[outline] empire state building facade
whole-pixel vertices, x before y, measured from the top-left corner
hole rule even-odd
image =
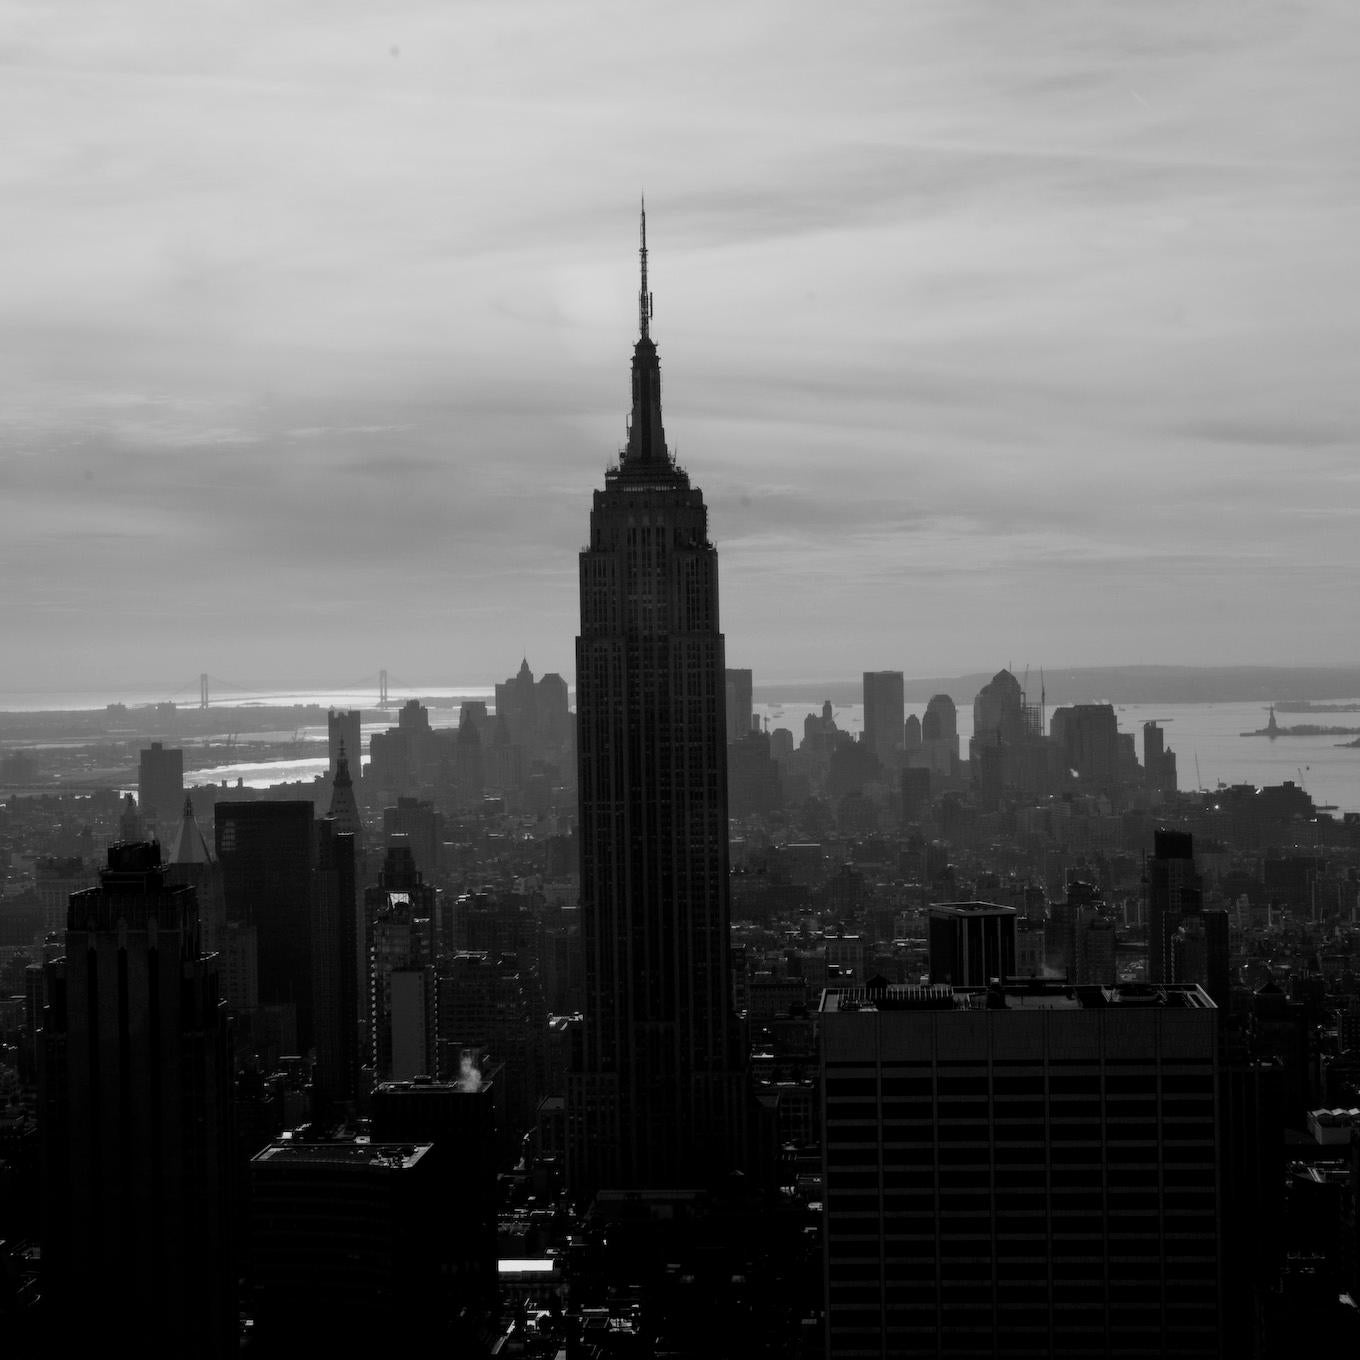
[[[659,360],[649,330],[645,213],[642,220],[640,330],[632,362],[632,412],[627,446],[593,498],[589,545],[580,555],[581,622],[576,654],[581,902],[586,991],[583,1044],[570,1087],[568,1165],[573,1194],[618,1187],[673,1188],[703,1185],[743,1163],[745,1090],[729,977],[728,831],[725,750],[724,640],[719,630],[717,553],[709,539],[705,502],[667,450],[661,416]]]

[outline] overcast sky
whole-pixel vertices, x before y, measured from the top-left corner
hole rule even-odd
[[[645,188],[667,436],[711,508],[729,660],[770,681],[894,667],[918,676],[1023,664],[1356,662],[1360,557],[1360,86],[1360,7],[1352,0],[892,0],[887,4],[296,0],[222,2],[0,3],[0,689],[173,686],[203,670],[262,688],[391,674],[394,684],[476,684],[511,674],[526,650],[535,669],[573,674],[578,562],[593,491],[623,440],[636,312],[636,210]]]

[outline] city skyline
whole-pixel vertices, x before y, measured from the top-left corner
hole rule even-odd
[[[1340,5],[1285,13],[1225,4],[1133,14],[1111,4],[1025,15],[996,7],[927,5],[900,16],[766,7],[621,22],[621,9],[465,10],[413,3],[379,17],[353,6],[259,8],[254,29],[146,1],[141,25],[91,13],[79,29],[20,5],[6,91],[15,139],[1,337],[11,394],[0,417],[6,688],[67,688],[238,671],[353,674],[356,630],[394,672],[459,682],[527,649],[549,670],[571,658],[580,498],[623,444],[627,400],[618,376],[631,328],[633,206],[646,189],[680,463],[704,486],[723,560],[729,660],[770,679],[809,674],[826,654],[922,674],[994,669],[1002,656],[1060,665],[1354,660],[1344,620],[1356,567],[1355,402],[1344,373],[1357,336],[1347,70],[1358,26]]]

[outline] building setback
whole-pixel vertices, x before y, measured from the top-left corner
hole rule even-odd
[[[828,1357],[1073,1357],[1218,1357],[1221,1308],[1217,1110],[1216,1008],[1197,985],[1079,987],[1039,982],[984,990],[880,985],[825,992],[821,1007]]]

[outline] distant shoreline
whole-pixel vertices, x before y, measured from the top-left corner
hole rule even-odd
[[[1016,668],[1012,672],[1025,687],[1031,704],[1044,700],[1048,707],[1076,703],[1150,704],[1255,702],[1278,705],[1282,711],[1328,711],[1317,706],[1335,703],[1335,711],[1360,711],[1360,667],[1209,667],[1138,665],[1047,670]],[[165,713],[150,700],[124,701],[126,708],[91,704],[92,691],[78,695],[86,701],[78,707],[63,706],[61,700],[76,693],[28,691],[22,697],[49,701],[6,708],[6,698],[21,693],[0,691],[0,735],[14,735],[13,728],[66,722],[77,728],[126,729],[128,736],[166,728]],[[206,711],[191,701],[176,702],[172,710],[174,727],[187,732],[209,734],[223,729],[220,715],[231,715],[230,726],[243,732],[324,722],[327,705],[309,698],[309,691],[297,691],[296,702],[270,702],[269,697],[216,698]],[[837,707],[862,700],[862,674],[837,679],[760,682],[757,672],[752,699],[765,704],[831,701]],[[466,698],[492,699],[492,685],[477,687],[429,687],[429,694],[404,690],[382,709],[371,699],[348,699],[338,690],[336,707],[359,708],[365,721],[395,720],[400,705],[412,696],[430,708],[457,708]],[[973,672],[951,676],[903,678],[905,702],[921,706],[937,693],[949,694],[957,705],[969,704],[997,672]],[[325,695],[328,687],[320,686],[310,693]]]
[[[1360,695],[1360,667],[1199,667],[1145,666],[1045,669],[1030,666],[1026,685],[1025,667],[1011,670],[1026,688],[1028,700],[1037,704],[1042,696],[1049,707],[1077,703],[1149,704],[1259,702],[1263,704],[1356,701]],[[834,706],[858,702],[862,699],[862,676],[837,680],[755,683],[752,696],[760,703],[780,703],[830,699]],[[909,704],[925,704],[935,693],[946,693],[958,704],[970,702],[997,672],[974,672],[948,677],[904,678],[904,699]]]

